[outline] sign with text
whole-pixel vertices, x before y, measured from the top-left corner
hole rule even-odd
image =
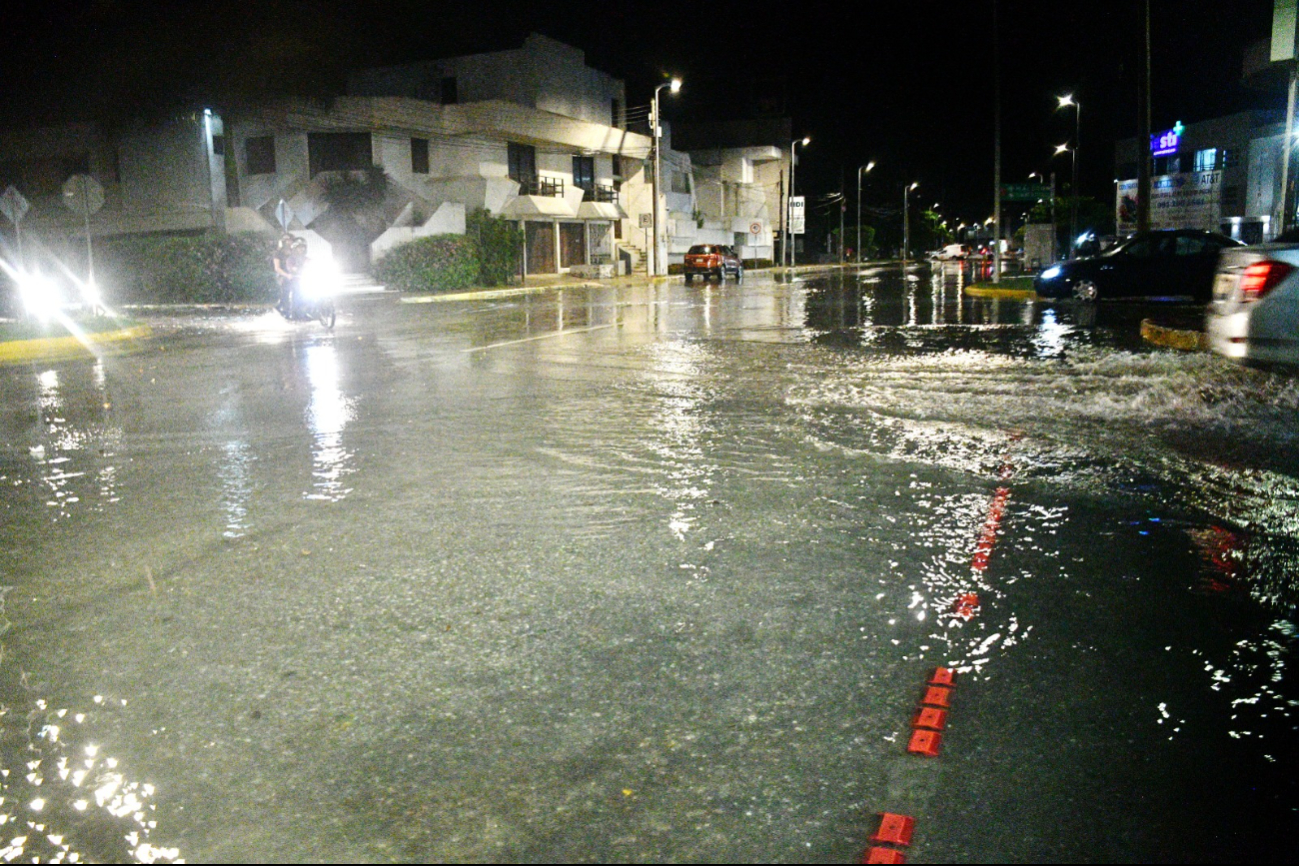
[[[1222,170],[1214,171],[1181,173],[1154,177],[1151,182],[1150,229],[1201,229],[1218,232],[1221,214]],[[1136,231],[1137,194],[1138,180],[1126,180],[1118,183],[1116,199],[1116,224],[1119,234]]]
[[[805,198],[801,196],[795,196],[789,198],[789,222],[791,234],[805,234]]]
[[[1051,188],[1047,184],[1023,183],[1021,184],[1002,184],[1001,189],[1001,199],[1008,201],[1027,201],[1052,200]]]

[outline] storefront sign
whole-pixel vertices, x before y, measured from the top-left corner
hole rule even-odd
[[[1152,156],[1162,156],[1176,153],[1179,147],[1181,136],[1184,131],[1184,126],[1179,120],[1172,129],[1152,135],[1150,139]]]

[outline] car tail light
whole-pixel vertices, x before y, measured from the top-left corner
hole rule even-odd
[[[1266,295],[1291,273],[1295,269],[1290,265],[1279,261],[1265,260],[1249,265],[1241,275],[1239,286],[1243,300],[1247,302],[1258,300]]]

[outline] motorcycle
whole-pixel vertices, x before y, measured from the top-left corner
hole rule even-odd
[[[283,305],[277,305],[277,309],[287,321],[307,321],[318,320],[327,329],[333,329],[336,319],[336,310],[334,299],[340,284],[340,274],[337,267],[331,260],[317,259],[307,259],[291,285],[287,310]]]

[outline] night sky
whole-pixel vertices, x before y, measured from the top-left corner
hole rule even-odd
[[[3,23],[0,125],[11,126],[74,117],[116,118],[125,112],[208,104],[227,106],[276,90],[324,94],[339,86],[345,69],[518,47],[533,29],[585,50],[589,65],[627,80],[629,109],[648,104],[652,87],[674,73],[687,82],[679,97],[662,96],[666,120],[729,118],[783,106],[797,135],[812,135],[813,144],[800,150],[799,191],[814,197],[845,187],[854,196],[857,165],[876,160],[864,198],[868,206],[898,207],[903,184],[916,180],[949,219],[981,220],[992,213],[994,103],[994,0],[914,3],[796,3],[759,10],[759,4],[410,2],[286,2],[62,2],[10,5]],[[1063,3],[1052,0],[997,0],[1003,116],[1003,182],[1023,182],[1032,170],[1069,175],[1069,158],[1050,155],[1073,134],[1073,110],[1056,110],[1056,95],[1073,92],[1082,105],[1080,188],[1106,202],[1112,194],[1114,140],[1136,134],[1142,23],[1140,2]],[[1270,33],[1272,0],[1152,0],[1152,127],[1157,130],[1251,107],[1284,108],[1284,93],[1241,87],[1242,48]]]

